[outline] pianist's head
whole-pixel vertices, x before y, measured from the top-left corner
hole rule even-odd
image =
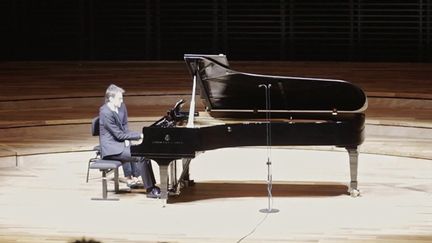
[[[112,84],[107,88],[105,96],[105,103],[111,103],[114,107],[119,108],[121,105],[123,101],[123,94],[125,91],[125,90],[113,84]]]

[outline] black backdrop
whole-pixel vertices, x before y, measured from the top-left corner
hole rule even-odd
[[[432,61],[431,40],[431,22],[432,0],[0,0],[0,60],[181,60],[184,53],[196,53],[227,54],[230,60],[301,60],[364,61],[401,61],[428,62]]]

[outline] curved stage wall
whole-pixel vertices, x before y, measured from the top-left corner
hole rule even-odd
[[[67,151],[90,150],[97,140],[89,135],[89,125],[92,118],[97,115],[98,108],[103,102],[104,91],[110,83],[114,83],[126,89],[126,99],[133,127],[138,130],[162,116],[180,98],[190,100],[191,88],[191,79],[184,62],[140,62],[123,61],[121,62],[0,62],[0,105],[1,111],[0,128],[3,135],[0,139],[0,156],[10,156]],[[240,71],[274,75],[331,78],[348,80],[362,87],[367,92],[369,105],[366,115],[367,128],[366,141],[360,148],[365,152],[391,154],[432,159],[432,153],[427,145],[432,140],[432,82],[429,78],[432,74],[431,64],[395,63],[350,63],[328,62],[231,62],[232,69]],[[198,102],[198,109],[203,110],[202,104]]]

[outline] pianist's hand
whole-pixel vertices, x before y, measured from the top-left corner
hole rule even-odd
[[[123,141],[125,142],[125,146],[128,147],[130,146],[130,141],[128,140]]]
[[[142,133],[139,140],[134,140],[129,142],[133,145],[137,145],[142,143],[143,139],[143,135]]]

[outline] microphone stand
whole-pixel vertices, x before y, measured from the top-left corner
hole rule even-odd
[[[265,88],[266,110],[266,133],[267,155],[267,163],[266,161],[267,167],[267,180],[268,202],[268,207],[263,209],[258,210],[263,213],[275,213],[279,212],[279,210],[274,208],[272,208],[272,183],[271,158],[270,160],[271,154],[271,125],[270,121],[271,117],[270,105],[271,101],[270,96],[270,92],[271,84],[261,84],[257,87],[263,87]]]

